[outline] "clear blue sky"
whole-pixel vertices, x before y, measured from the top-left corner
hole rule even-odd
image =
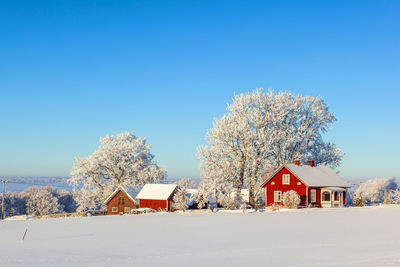
[[[305,95],[321,96],[338,119],[325,139],[337,144],[346,154],[340,167],[343,177],[350,179],[400,176],[400,1],[150,1],[1,1],[0,9],[0,175],[67,176],[75,157],[85,157],[97,149],[99,137],[126,131],[147,138],[159,165],[166,167],[170,177],[199,177],[198,161],[196,157],[197,145],[204,144],[206,131],[212,126],[213,118],[222,116],[234,93],[247,92],[259,87],[286,90]]]

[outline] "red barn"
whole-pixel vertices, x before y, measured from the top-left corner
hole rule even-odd
[[[137,187],[121,186],[119,186],[107,199],[104,203],[107,207],[107,215],[114,215],[118,214],[131,213],[131,209],[136,209],[138,206],[136,201],[134,198],[138,191]]]
[[[290,190],[296,191],[300,197],[301,201],[299,206],[305,207],[309,205],[317,207],[343,207],[346,203],[346,188],[351,186],[339,176],[330,168],[326,166],[314,166],[314,161],[309,161],[307,165],[300,165],[299,161],[296,161],[295,164],[286,164],[277,169],[264,183],[263,186],[265,190],[265,199],[266,207],[275,204],[283,205],[283,194]]]
[[[172,199],[177,186],[174,184],[146,184],[139,193],[136,198],[138,199],[140,208],[150,208],[156,210],[163,210],[172,211]]]

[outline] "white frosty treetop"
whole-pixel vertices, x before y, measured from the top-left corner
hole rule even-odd
[[[84,159],[78,157],[71,171],[72,176],[69,182],[74,185],[81,185],[82,189],[83,195],[90,195],[90,190],[93,197],[103,198],[98,200],[101,204],[106,197],[120,185],[133,186],[142,186],[147,183],[162,180],[166,175],[166,170],[158,167],[153,160],[154,156],[150,152],[150,146],[146,143],[146,139],[134,136],[132,133],[127,132],[116,135],[108,135],[104,138],[100,138],[101,144],[95,152]]]

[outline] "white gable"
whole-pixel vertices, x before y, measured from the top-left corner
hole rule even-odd
[[[136,197],[138,199],[147,199],[162,200],[166,200],[171,196],[177,186],[174,184],[146,184],[139,193]]]
[[[299,178],[305,182],[308,186],[323,187],[350,187],[350,185],[346,182],[330,168],[327,166],[318,166],[312,167],[307,165],[303,165],[299,166],[294,164],[286,164],[285,166]]]

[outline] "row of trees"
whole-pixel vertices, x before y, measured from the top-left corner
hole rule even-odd
[[[379,204],[383,203],[388,204],[400,204],[400,185],[393,177],[392,179],[386,178],[378,178],[374,179],[370,179],[365,182],[361,183],[356,191],[350,193],[350,198],[353,197],[353,202],[354,206],[361,206],[373,204]]]
[[[53,187],[50,186],[46,187],[31,187],[19,193],[13,192],[5,194],[5,217],[27,214],[30,215],[44,215],[65,212],[76,212],[77,204],[72,193],[65,190],[58,190]]]

